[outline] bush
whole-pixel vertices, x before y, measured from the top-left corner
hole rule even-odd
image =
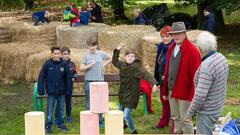
[[[25,5],[24,0],[0,0],[0,6],[2,10],[17,9],[23,9]]]

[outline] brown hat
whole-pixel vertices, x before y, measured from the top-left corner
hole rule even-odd
[[[187,31],[185,26],[184,22],[174,22],[172,25],[172,31],[168,32],[170,34],[178,33],[182,33]]]

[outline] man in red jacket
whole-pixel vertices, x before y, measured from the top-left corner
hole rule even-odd
[[[171,118],[174,122],[174,133],[179,134],[177,133],[189,134],[193,134],[193,125],[191,119],[186,119],[187,111],[188,109],[194,94],[194,90],[193,77],[201,62],[201,58],[198,50],[188,39],[186,33],[186,28],[184,22],[175,22],[172,26],[172,30],[168,33],[172,35],[174,42],[170,46],[167,53],[166,58],[166,63],[164,75],[163,90],[163,95],[164,100],[169,100],[170,102]]]

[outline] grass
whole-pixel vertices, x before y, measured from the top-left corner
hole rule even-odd
[[[24,134],[24,113],[28,112],[33,110],[32,88],[32,84],[28,84],[16,82],[10,85],[7,85],[0,81],[0,101],[1,105],[0,112],[0,135],[13,135],[17,134],[20,135]],[[240,93],[239,91],[240,87],[240,75],[239,71],[240,67],[240,55],[237,50],[230,53],[225,50],[221,50],[227,58],[229,63],[230,68],[227,91],[227,99],[224,110],[221,114],[226,116],[227,112],[232,112],[232,117],[236,118],[240,118],[240,112],[239,114],[240,106],[240,99],[239,101]],[[160,130],[156,130],[150,129],[155,123],[160,116],[161,112],[161,105],[159,101],[159,93],[154,93],[152,101],[155,112],[154,114],[146,115],[144,117],[143,111],[143,107],[142,96],[137,109],[133,111],[132,116],[136,127],[140,133],[169,133],[169,128],[165,128]],[[79,134],[79,112],[84,110],[84,98],[73,98],[73,111],[72,115],[74,119],[74,123],[72,124],[67,123],[67,126],[70,130],[67,132],[62,132],[54,126],[53,130],[54,130],[53,134]],[[117,97],[111,97],[109,102],[110,110],[117,109]],[[116,84],[110,87],[116,90],[119,88]],[[124,133],[130,133],[130,129],[126,129]],[[101,129],[101,133],[105,133],[103,129]]]

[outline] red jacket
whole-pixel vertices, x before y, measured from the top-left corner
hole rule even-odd
[[[195,73],[199,66],[201,62],[201,58],[198,49],[186,38],[183,42],[181,46],[180,45],[180,50],[182,54],[181,59],[179,65],[178,71],[175,82],[173,87],[172,96],[173,97],[177,99],[179,99],[191,101],[193,97],[194,93],[194,85],[193,80]],[[167,52],[166,58],[166,62],[164,75],[163,90],[163,95],[168,95],[168,81],[169,63],[170,58],[171,54],[174,49],[175,45],[175,43],[171,44]]]

